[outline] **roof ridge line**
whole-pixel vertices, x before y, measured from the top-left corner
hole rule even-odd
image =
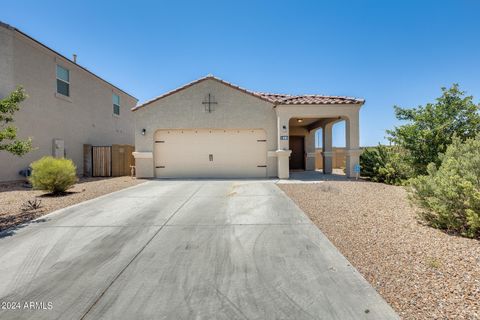
[[[75,66],[81,69],[106,84],[112,87],[134,99],[138,102],[138,99],[131,94],[122,89],[118,86],[98,75],[84,66],[72,60],[63,54],[53,49],[42,42],[34,38],[28,34],[24,32],[18,28],[0,20],[0,27],[2,27],[18,33],[41,47],[65,60]]]
[[[186,84],[175,89],[169,91],[163,94],[146,101],[146,102],[139,104],[130,110],[135,111],[163,98],[183,90],[196,84],[206,80],[213,80],[240,91],[251,95],[269,103],[273,103],[273,101],[267,98],[262,95],[239,86],[226,81],[211,74],[192,81]]]
[[[366,100],[352,97],[342,96],[334,96],[314,94],[306,95],[297,95],[273,93],[265,93],[252,91],[226,81],[211,74],[207,75],[163,94],[146,101],[138,105],[130,110],[135,111],[163,98],[178,92],[208,79],[216,81],[229,87],[258,98],[274,105],[283,103],[300,105],[317,104],[364,104]],[[320,100],[315,100],[316,98]]]

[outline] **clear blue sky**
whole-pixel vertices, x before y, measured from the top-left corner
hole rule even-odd
[[[480,0],[447,0],[309,1],[137,1],[1,1],[0,20],[16,27],[68,57],[77,52],[79,63],[143,101],[210,73],[251,90],[294,94],[311,93],[364,97],[367,101],[361,112],[361,145],[374,145],[384,140],[385,130],[399,123],[394,118],[392,105],[411,107],[431,101],[440,94],[440,88],[456,82],[478,101],[480,97]],[[334,130],[334,144],[342,146],[344,138],[342,125],[338,125]]]

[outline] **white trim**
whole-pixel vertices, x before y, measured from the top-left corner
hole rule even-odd
[[[133,155],[135,159],[153,159],[153,152],[133,152],[132,155]]]
[[[68,102],[73,103],[72,99],[68,96],[66,96],[57,92],[55,92],[55,97],[57,98]]]
[[[288,156],[290,156],[292,152],[292,150],[275,150],[277,151],[273,151],[276,153],[277,157]]]
[[[121,99],[120,95],[116,93],[116,92],[112,90],[112,113],[117,116],[119,117],[121,113]],[[117,104],[113,101],[114,96],[117,97],[118,97],[118,104]],[[118,106],[118,114],[115,113],[115,106]]]
[[[272,151],[267,151],[267,156],[270,157],[274,157],[289,156],[293,152],[290,150],[276,150]]]
[[[56,80],[55,85],[56,89],[55,92],[61,96],[70,98],[71,96],[71,73],[69,68],[65,67],[61,64],[60,63],[56,63],[55,68],[55,72]],[[57,81],[60,81],[68,85],[68,96],[62,94],[58,92],[58,86]],[[58,78],[58,67],[59,67],[67,71],[68,75],[68,81]]]

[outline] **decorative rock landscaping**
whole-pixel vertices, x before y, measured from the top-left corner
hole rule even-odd
[[[403,319],[480,319],[480,241],[447,234],[439,230],[426,226],[417,220],[415,209],[410,204],[405,190],[401,187],[361,181],[326,181],[318,184],[285,184],[279,185],[328,237],[331,241],[393,307]]]

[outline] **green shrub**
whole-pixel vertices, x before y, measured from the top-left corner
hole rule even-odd
[[[50,157],[44,157],[36,161],[31,164],[32,172],[30,179],[29,179],[35,189],[45,190],[55,194],[61,194],[74,185],[77,180],[76,173],[76,167],[71,159],[55,158],[48,156]]]
[[[445,153],[447,148],[452,142],[454,135],[463,141],[469,138],[475,138],[476,134],[480,131],[480,105],[474,103],[472,96],[466,96],[465,92],[460,90],[459,85],[455,84],[448,88],[442,88],[442,95],[435,102],[414,108],[407,108],[395,107],[395,114],[398,120],[405,122],[401,125],[396,127],[392,130],[387,130],[389,140],[396,145],[408,151],[408,155],[405,159],[410,165],[415,172],[415,176],[423,175],[427,174],[427,167],[431,162],[435,163],[438,167],[441,163],[440,154]]]
[[[400,148],[380,145],[375,147],[366,148],[360,157],[361,172],[362,176],[367,178],[372,181],[396,185],[401,185],[412,176],[413,172],[410,166],[404,161],[405,157],[405,153]]]
[[[428,175],[415,178],[411,180],[410,196],[422,209],[421,217],[434,227],[457,233],[470,237],[480,237],[480,135],[474,139],[467,139],[463,144],[459,138],[454,138],[453,142],[447,149],[445,154],[441,156],[442,162],[438,170],[433,162],[427,167]]]

